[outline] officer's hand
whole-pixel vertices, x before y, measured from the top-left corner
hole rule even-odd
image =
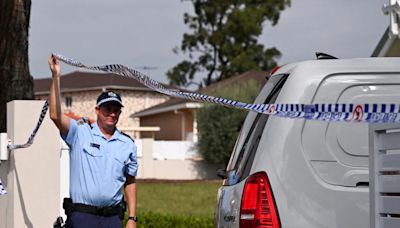
[[[59,62],[55,57],[51,56],[50,56],[48,60],[49,67],[52,72],[52,76],[54,77],[55,76],[60,76],[61,71],[61,67]]]
[[[132,220],[128,220],[128,222],[126,224],[126,228],[136,228],[136,222]]]

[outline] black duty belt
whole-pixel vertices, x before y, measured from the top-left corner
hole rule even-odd
[[[69,198],[64,198],[63,207],[67,216],[69,216],[73,212],[79,212],[91,214],[101,216],[107,216],[105,217],[118,215],[121,216],[125,211],[125,207],[124,209],[123,205],[119,205],[111,207],[100,207],[89,205],[77,203],[72,203],[72,200]]]

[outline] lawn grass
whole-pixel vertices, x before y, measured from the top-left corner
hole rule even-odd
[[[210,181],[188,182],[156,183],[139,182],[137,184],[137,208],[138,212],[150,212],[164,215],[168,215],[191,216],[203,218],[208,218],[212,219],[214,215],[214,211],[216,203],[217,190],[221,185],[221,181]]]

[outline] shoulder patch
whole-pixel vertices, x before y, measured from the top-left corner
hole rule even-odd
[[[88,124],[91,128],[91,125],[89,119],[85,117],[83,117],[77,121],[77,125],[81,125]]]
[[[134,142],[135,142],[133,138],[124,132],[121,131],[121,134],[127,137]]]
[[[81,119],[77,121],[77,125],[84,125],[85,122]]]

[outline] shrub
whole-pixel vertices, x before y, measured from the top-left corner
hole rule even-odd
[[[198,118],[199,140],[197,146],[199,151],[206,160],[222,168],[225,168],[229,159],[237,137],[248,111],[223,106],[219,105],[207,104],[198,110]],[[254,80],[249,80],[249,81],[220,90],[212,96],[222,97],[248,103],[252,103],[259,91],[261,86]]]
[[[183,215],[166,215],[158,213],[148,212],[138,212],[138,220],[137,227],[154,228],[161,228],[159,227],[168,228],[185,228],[189,227],[198,228],[203,228],[214,227],[213,220],[212,218],[198,217]],[[123,222],[124,228],[127,221],[127,216]]]

